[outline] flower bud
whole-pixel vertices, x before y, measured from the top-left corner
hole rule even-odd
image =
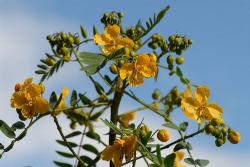
[[[71,45],[75,44],[74,43],[74,38],[71,36],[70,35],[67,39],[67,42]]]
[[[68,54],[68,49],[66,47],[62,47],[60,50],[60,51],[64,57],[65,56]]]
[[[57,63],[56,62],[55,60],[51,58],[48,58],[45,60],[47,65],[50,66],[52,66]]]
[[[169,54],[167,58],[167,63],[172,65],[174,62],[174,56],[170,54]]]
[[[214,126],[210,124],[208,124],[207,126],[206,124],[205,130],[207,134],[213,134],[215,130]]]
[[[88,37],[87,32],[83,26],[80,26],[81,32],[83,38],[87,38]]]
[[[153,49],[157,49],[158,45],[155,41],[153,44],[152,42],[151,48]]]
[[[19,91],[21,88],[21,84],[19,83],[18,82],[15,86],[15,92]]]
[[[119,12],[118,15],[119,19],[120,18],[124,17],[124,13],[123,12]]]
[[[76,45],[80,43],[80,41],[81,41],[79,36],[75,36],[74,39],[74,44]]]
[[[224,120],[221,118],[218,119],[214,118],[211,120],[211,124],[215,126],[220,126],[224,125]]]
[[[146,136],[150,130],[149,129],[145,124],[141,127],[140,128],[140,135],[142,138]]]
[[[111,64],[109,69],[111,73],[115,74],[119,73],[118,72],[117,68],[115,64]]]
[[[227,137],[229,141],[233,144],[235,144],[239,143],[239,142],[241,138],[240,133],[236,131],[232,130],[228,132],[228,136]]]
[[[168,45],[166,44],[162,45],[161,48],[162,52],[167,52],[168,50]]]
[[[157,134],[157,138],[161,141],[164,142],[168,141],[170,138],[170,132],[166,129],[163,129],[159,130]]]
[[[216,139],[215,142],[216,146],[219,147],[223,145],[224,143],[223,139]]]
[[[64,61],[69,62],[71,58],[70,55],[71,54],[68,54],[63,57]]]
[[[158,100],[160,97],[161,96],[159,90],[154,90],[153,94],[152,92],[152,97],[154,100]]]
[[[161,106],[160,103],[161,102],[154,102],[152,105],[152,107],[158,110],[159,110]]]
[[[182,56],[178,56],[175,61],[176,61],[177,64],[180,65],[184,63],[184,57]]]
[[[70,128],[73,129],[77,128],[76,127],[76,122],[73,122],[73,120],[70,124]]]

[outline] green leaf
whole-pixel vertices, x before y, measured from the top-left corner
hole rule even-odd
[[[180,76],[180,81],[185,84],[188,85],[190,82],[188,79],[183,76],[181,78]]]
[[[87,131],[86,136],[90,138],[98,141],[99,142],[101,138],[100,135],[94,132],[88,132]]]
[[[86,156],[81,156],[80,159],[81,157],[82,161],[88,164],[92,164],[93,162],[93,161],[90,157]]]
[[[11,144],[3,150],[6,152],[10,151],[13,147],[15,142],[16,141],[12,140]]]
[[[188,122],[184,122],[179,125],[179,129],[184,132],[185,132],[188,126]]]
[[[184,161],[185,162],[188,164],[192,165],[196,165],[196,162],[191,158],[185,158]]]
[[[67,145],[64,141],[58,140],[55,141],[59,144],[67,147]],[[75,147],[79,146],[77,144],[72,142],[68,142],[69,146],[74,148]]]
[[[84,105],[91,105],[92,103],[92,102],[88,97],[83,94],[79,94],[80,99]]]
[[[181,71],[180,67],[177,66],[176,68],[176,72],[177,76],[182,77],[183,75],[182,71]]]
[[[111,86],[113,83],[113,82],[108,75],[104,75],[104,77],[107,83],[108,82]]]
[[[79,132],[81,131],[75,131],[65,136],[65,138],[69,138],[77,136],[83,133]]]
[[[106,64],[105,59],[106,59],[103,55],[95,53],[87,52],[82,52],[79,54],[80,62],[82,63],[86,65],[86,66],[81,69],[81,70],[85,71],[88,76],[89,76],[97,72],[98,71]]]
[[[175,152],[180,150],[183,149],[187,148],[187,144],[186,143],[182,141],[183,142],[178,142],[180,143],[176,144],[173,150]]]
[[[76,122],[77,122],[81,125],[83,125],[86,121],[86,117],[80,114],[75,112],[72,110],[73,111],[68,111],[66,115],[70,117],[70,119],[71,119]]]
[[[80,26],[81,34],[83,38],[87,38],[88,34],[87,36],[87,32],[83,26]]]
[[[64,157],[69,158],[75,158],[73,157],[75,156],[70,153],[63,152],[59,151],[56,151],[56,153]]]
[[[164,163],[162,161],[161,152],[160,145],[158,143],[156,147],[157,158],[160,164]]]
[[[169,155],[165,157],[164,162],[165,167],[174,167],[174,165],[176,154],[174,153],[170,154]]]
[[[15,123],[12,125],[12,128],[17,129],[21,129],[25,128],[25,124],[23,122],[19,121]]]
[[[104,89],[97,81],[94,81],[95,88],[97,92],[99,95],[103,95],[105,90]]]
[[[114,130],[115,133],[122,135],[123,134],[122,131],[118,128],[117,127],[113,122],[110,122],[106,119],[102,121],[104,122],[104,123],[113,130]]]
[[[37,67],[43,69],[43,70],[47,70],[49,68],[45,65],[43,65],[39,64],[38,66],[37,64]]]
[[[159,12],[156,19],[157,19],[158,22],[163,18],[168,10],[169,10],[170,6],[167,6]]]
[[[207,166],[209,164],[209,160],[201,159],[196,159],[195,161],[197,165],[199,165],[201,167]]]
[[[9,125],[4,122],[5,121],[0,120],[0,129],[3,133],[4,135],[10,138],[15,138],[15,134],[13,129],[8,126]]]
[[[42,70],[36,70],[35,73],[36,74],[40,75],[45,74],[46,74],[46,71]]]
[[[17,136],[15,140],[18,141],[19,141],[26,136],[27,132],[28,131],[23,131],[18,137]]]
[[[53,161],[57,166],[62,167],[74,167],[72,165],[65,163],[57,161]]]
[[[76,105],[77,99],[77,92],[74,90],[73,89],[70,101],[70,105],[72,106]]]
[[[82,145],[82,147],[83,149],[93,153],[97,155],[99,154],[99,151],[93,146],[89,144],[84,144],[86,145]]]
[[[94,120],[93,121],[98,119],[106,110],[106,108],[102,109],[101,111],[97,112],[90,117],[90,120]]]
[[[0,143],[0,150],[4,149],[4,147],[2,143]]]
[[[178,126],[175,124],[171,122],[165,122],[167,123],[163,124],[163,126],[173,129],[178,130],[180,130]]]

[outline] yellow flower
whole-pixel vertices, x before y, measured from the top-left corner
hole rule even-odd
[[[113,163],[114,163],[115,167],[120,167],[122,163],[123,158],[125,155],[125,160],[128,161],[132,159],[133,155],[137,148],[137,137],[133,135],[130,136],[125,136],[120,139],[116,140],[113,145],[109,146],[106,147],[102,152],[101,156],[102,160],[110,161],[111,159]]]
[[[60,110],[67,108],[66,101],[65,102],[67,95],[68,97],[69,91],[67,87],[64,87],[61,93],[62,97],[62,98],[54,113],[52,114],[56,116],[56,115],[60,114],[61,111]]]
[[[179,161],[182,161],[184,158],[184,152],[178,151],[174,153],[176,154],[174,165],[176,167],[186,167]]]
[[[123,80],[127,78],[128,80],[129,85],[134,86],[138,86],[142,85],[144,81],[144,77],[148,78],[151,77],[155,76],[157,72],[157,65],[156,61],[157,59],[155,55],[148,55],[144,53],[142,53],[138,55],[137,60],[134,61],[136,62],[131,63],[127,63],[123,64],[119,71],[120,78]]]
[[[26,118],[31,118],[35,115],[39,113],[42,114],[48,112],[49,106],[48,101],[42,97],[42,95],[44,88],[42,85],[38,84],[32,83],[32,78],[27,78],[24,82],[23,84],[18,83],[15,87],[15,92],[12,94],[11,99],[11,107],[18,109],[22,110],[21,111],[22,116]]]
[[[119,121],[122,126],[126,128],[129,126],[129,122],[135,119],[136,118],[136,114],[135,111],[132,111],[125,113],[119,116]]]
[[[94,42],[99,45],[103,46],[102,51],[105,55],[108,55],[120,49],[125,47],[131,50],[132,50],[134,46],[134,41],[127,37],[121,37],[120,32],[120,27],[117,25],[108,25],[104,30],[104,34],[101,35],[97,33],[94,37]]]
[[[199,123],[204,120],[211,120],[214,118],[218,119],[222,118],[223,109],[218,105],[215,103],[208,103],[209,98],[210,94],[209,88],[205,86],[199,86],[197,87],[195,92],[193,96],[191,84],[186,89],[183,95],[183,98],[181,102],[181,107],[185,115],[189,118],[195,120]]]

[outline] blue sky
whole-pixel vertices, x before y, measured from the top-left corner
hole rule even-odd
[[[51,1],[47,0],[39,1],[25,0],[21,2],[17,0],[15,1],[0,0],[0,77],[0,111],[0,118],[13,123],[17,118],[14,110],[9,107],[9,100],[14,84],[21,81],[28,76],[33,76],[38,79],[33,72],[36,65],[46,52],[50,50],[45,38],[47,34],[58,31],[79,32],[79,25],[84,25],[88,30],[89,34],[92,34],[92,25],[96,25],[102,33],[102,25],[98,22],[104,11],[121,11],[125,13],[124,22],[128,25],[134,25],[140,17],[144,21],[155,12],[169,4],[171,8],[164,20],[152,32],[159,32],[166,37],[177,32],[193,39],[193,45],[183,54],[186,60],[182,68],[186,76],[196,84],[207,85],[211,88],[211,100],[219,103],[224,109],[224,118],[232,127],[240,131],[242,138],[241,144],[236,145],[226,144],[221,148],[217,148],[213,145],[214,141],[212,137],[203,136],[190,140],[195,146],[194,154],[201,158],[207,158],[211,160],[210,166],[229,167],[236,162],[247,162],[244,158],[250,156],[250,136],[248,126],[250,119],[250,113],[248,108],[250,97],[250,81],[249,77],[250,69],[249,41],[250,33],[250,24],[248,17],[250,13],[250,1],[246,0],[194,1],[196,0],[183,1],[137,0],[117,1],[113,0],[99,1],[80,0],[70,1]],[[57,158],[54,150],[58,146],[53,142],[58,133],[53,130],[47,134],[47,130],[54,126],[52,120],[47,118],[34,127],[26,139],[17,144],[13,151],[3,156],[0,166],[10,167],[30,165],[35,167],[52,166],[51,160]],[[48,93],[53,90],[59,91],[66,85],[71,89],[85,90],[89,82],[80,74],[78,66],[68,64],[62,71],[46,83]],[[159,83],[154,84],[153,80],[147,80],[144,87],[136,89],[136,93],[148,97],[151,93],[143,90],[159,88],[165,93],[176,84],[183,90],[177,78],[169,78],[163,70],[160,76]],[[142,112],[141,116],[155,121],[154,127],[158,127],[158,117],[148,111],[146,116]],[[126,98],[121,107],[126,112],[126,106],[137,106],[133,101]],[[185,118],[180,114],[176,114],[177,121],[181,121]],[[0,142],[5,143],[9,141],[0,135]],[[93,46],[86,48],[96,50]],[[224,163],[228,158],[228,164]],[[40,130],[41,125],[44,129]]]

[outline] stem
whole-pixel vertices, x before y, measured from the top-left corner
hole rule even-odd
[[[112,104],[111,109],[110,121],[114,123],[116,125],[117,125],[118,117],[118,111],[119,107],[124,91],[125,88],[124,87],[125,84],[123,84],[123,88],[121,90],[117,89],[116,90],[114,94],[113,100]],[[116,138],[116,134],[112,128],[110,128],[109,137],[109,145],[113,145],[114,142]],[[114,167],[114,165],[111,160],[110,163],[110,167]],[[117,83],[118,85],[119,80],[119,78]]]
[[[61,126],[60,126],[58,121],[56,117],[54,116],[53,115],[54,121],[59,132],[63,140],[68,148],[71,152],[78,160],[82,165],[84,167],[86,167],[83,161],[82,160],[75,152],[70,146],[63,133],[62,130]]]
[[[85,133],[86,135],[87,126],[85,126],[81,137],[79,147],[77,153],[78,157],[80,154],[81,148],[83,141]],[[77,165],[77,158],[74,165],[76,167]]]
[[[177,140],[172,142],[173,143],[169,143],[169,144],[162,147],[161,146],[160,150],[168,149],[167,148],[171,147],[171,146],[176,144],[182,141],[186,141],[185,140],[193,137],[203,132],[204,130],[204,128],[191,134],[186,136],[184,136],[181,138]],[[128,161],[122,164],[122,166],[127,164],[133,162],[133,160],[129,160],[131,161]],[[145,157],[143,155],[135,158],[137,160]],[[154,153],[157,151],[155,150],[150,153]]]

